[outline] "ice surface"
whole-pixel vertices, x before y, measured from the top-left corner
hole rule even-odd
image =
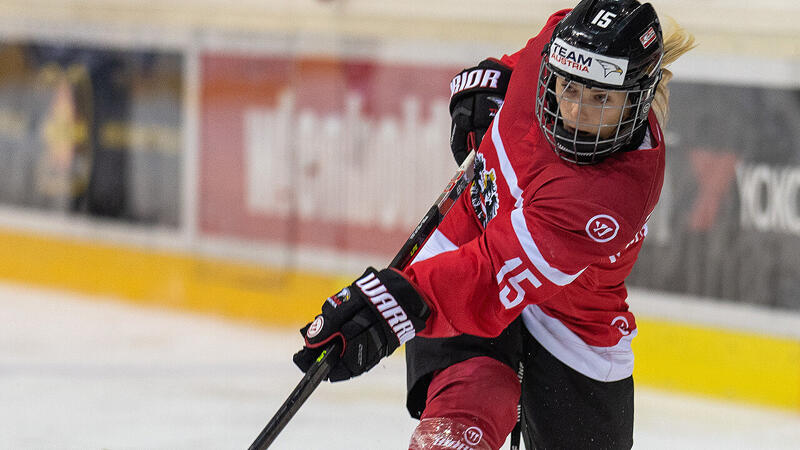
[[[297,332],[245,325],[220,319],[130,305],[116,301],[0,283],[0,449],[246,449],[302,376],[289,360],[301,341]],[[272,445],[276,449],[405,449],[415,424],[404,411],[404,378],[402,357],[395,355],[364,376],[346,383],[322,384]],[[635,449],[796,449],[800,440],[800,415],[659,392],[637,389]]]

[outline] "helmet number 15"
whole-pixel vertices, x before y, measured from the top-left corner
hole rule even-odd
[[[606,28],[610,25],[612,21],[617,15],[611,12],[603,10],[600,10],[594,18],[591,23],[598,26],[602,28]]]
[[[514,258],[506,261],[500,271],[497,273],[496,278],[498,285],[502,287],[499,293],[499,298],[501,302],[506,309],[510,309],[522,303],[526,294],[524,289],[521,285],[522,281],[527,280],[536,288],[540,287],[542,284],[527,268],[521,271],[517,271],[522,262],[520,258]],[[516,296],[511,300],[510,295],[513,288]],[[517,275],[512,275],[516,270]]]

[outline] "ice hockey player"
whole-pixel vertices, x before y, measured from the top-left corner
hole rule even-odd
[[[659,197],[664,175],[665,151],[661,127],[668,113],[667,65],[691,48],[693,39],[678,27],[665,38],[653,7],[633,0],[583,0],[573,9],[556,12],[519,53],[488,60],[457,75],[451,84],[452,148],[456,160],[464,159],[468,140],[481,141],[476,161],[476,179],[405,271],[367,269],[360,278],[324,303],[320,314],[302,330],[306,344],[293,361],[306,372],[324,346],[337,339],[344,344],[340,360],[328,377],[334,382],[362,374],[407,341],[408,409],[420,421],[411,439],[410,449],[499,449],[517,421],[517,404],[521,405],[522,434],[527,449],[619,449],[633,446],[633,355],[630,344],[637,332],[634,316],[628,310],[625,282],[647,233],[647,221]],[[525,369],[522,383],[517,376],[520,365]]]

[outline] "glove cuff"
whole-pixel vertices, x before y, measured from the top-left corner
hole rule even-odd
[[[494,94],[503,99],[507,90],[512,71],[511,69],[498,61],[494,59],[486,59],[473,68],[465,69],[453,78],[450,84],[451,97],[450,100],[450,110],[451,114],[459,100],[469,95],[473,95],[477,93],[487,93]]]

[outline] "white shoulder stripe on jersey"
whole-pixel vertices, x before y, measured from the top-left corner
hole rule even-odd
[[[502,106],[494,118],[492,125],[492,139],[500,164],[500,168],[509,190],[515,199],[515,209],[511,215],[513,227],[520,243],[532,264],[550,281],[560,286],[568,285],[584,271],[582,270],[574,275],[564,273],[550,266],[536,246],[526,224],[522,211],[522,191],[518,185],[518,179],[506,152],[499,130],[499,124]]]
[[[437,228],[432,234],[414,259],[411,264],[422,261],[442,253],[459,249],[454,243],[453,243],[442,233]]]
[[[518,185],[518,180],[516,175],[506,153],[505,148],[499,130],[499,123],[502,106],[500,107],[492,123],[492,139],[500,164],[501,171],[507,183],[508,188],[515,200],[515,208],[519,208],[522,204],[522,191]]]
[[[527,226],[524,216],[522,208],[518,208],[512,211],[511,216],[512,226],[519,241],[523,249],[531,262],[541,274],[553,283],[560,286],[564,286],[574,281],[577,277],[581,275],[585,268],[573,275],[568,274],[550,266],[541,253],[533,239]]]

